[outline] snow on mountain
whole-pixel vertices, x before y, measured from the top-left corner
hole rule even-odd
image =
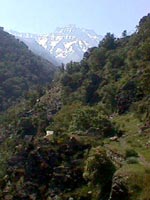
[[[86,52],[88,48],[90,48],[98,45],[99,42],[102,38],[103,37],[98,35],[92,30],[85,29],[83,28],[79,28],[74,25],[68,25],[68,26],[60,28],[56,28],[56,29],[53,33],[42,35],[23,33],[12,32],[10,33],[15,35],[21,39],[30,47],[30,45],[31,41],[27,43],[26,41],[27,39],[34,40],[42,47],[61,63],[65,63],[65,64],[71,61],[79,61],[82,59],[84,52]]]
[[[48,50],[47,50],[38,43],[37,40],[39,36],[35,34],[25,33],[20,33],[15,31],[9,30],[7,30],[9,33],[15,35],[16,38],[24,42],[28,47],[31,51],[49,61],[56,66],[58,66],[60,64],[54,56],[50,54]]]

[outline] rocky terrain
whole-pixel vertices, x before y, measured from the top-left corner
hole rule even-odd
[[[141,19],[137,27],[137,31],[130,36],[123,33],[122,38],[115,38],[113,34],[107,33],[100,43],[98,47],[91,48],[84,54],[83,59],[79,62],[71,62],[66,65],[66,68],[62,67],[57,70],[52,82],[42,90],[37,89],[31,90],[30,94],[26,96],[16,104],[1,113],[0,120],[0,198],[6,200],[121,200],[150,200],[150,194],[150,88],[150,84],[149,80],[150,74],[150,13]]]

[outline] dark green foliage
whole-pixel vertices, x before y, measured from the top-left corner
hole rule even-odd
[[[141,19],[137,32],[130,36],[126,36],[124,32],[123,38],[116,39],[113,34],[107,33],[103,40],[100,42],[99,47],[92,48],[87,51],[84,55],[84,59],[79,63],[72,63],[68,64],[65,73],[62,77],[63,97],[65,104],[75,101],[81,102],[86,105],[91,105],[95,104],[99,102],[103,102],[110,112],[117,112],[121,114],[128,112],[133,104],[143,99],[144,95],[149,95],[149,73],[150,69],[149,46],[150,42],[149,31],[149,27],[150,19],[149,21],[149,15]]]
[[[70,124],[72,120],[73,116],[77,109],[78,110],[81,106],[81,104],[73,104],[64,106],[53,118],[53,121],[51,122],[49,127],[48,128],[55,131],[57,133],[64,133],[68,131]]]
[[[106,54],[106,49],[102,48],[95,48],[91,53],[88,59],[88,63],[90,67],[91,70],[96,71],[97,71],[103,68],[106,62],[106,57],[105,52]]]
[[[18,40],[13,36],[7,33],[2,30],[0,30],[0,85],[0,111],[7,109],[10,106],[25,95],[29,90],[34,89],[39,85],[45,85],[51,81],[54,73],[54,67],[51,63],[36,56],[30,51],[28,49],[26,45]]]
[[[88,180],[91,185],[96,186],[98,185],[99,187],[99,196],[94,200],[103,199],[108,199],[110,192],[111,187],[111,182],[113,175],[115,171],[115,167],[109,158],[108,158],[104,149],[100,147],[98,147],[91,149],[91,150],[85,164],[84,173],[83,175],[86,180]]]
[[[126,156],[125,154],[126,158],[131,157],[138,157],[138,153],[133,149],[127,149],[126,152]]]
[[[113,126],[109,120],[108,121],[107,116],[103,115],[104,114],[100,111],[102,110],[98,110],[98,107],[93,108],[89,107],[82,107],[82,108],[77,110],[73,115],[72,120],[70,123],[70,130],[73,131],[77,132],[79,131],[86,132],[90,135],[95,135],[103,137],[106,137],[111,136],[115,134],[115,131]]]
[[[106,35],[101,42],[100,41],[99,47],[104,48],[108,50],[112,50],[115,49],[116,45],[115,42],[115,38],[113,34],[109,33],[106,34]]]
[[[23,43],[21,48],[18,53],[11,54],[9,48],[3,51],[3,55],[0,61],[0,81],[3,83],[0,86],[0,99],[3,109],[8,107],[14,101],[22,95],[26,98],[17,105],[10,108],[0,116],[0,154],[4,153],[5,157],[0,157],[0,174],[1,178],[0,185],[0,199],[20,199],[51,200],[55,199],[68,200],[72,198],[79,200],[97,200],[101,199],[106,200],[117,200],[124,199],[128,200],[143,199],[149,199],[150,193],[149,185],[150,169],[149,161],[150,149],[150,83],[149,79],[150,75],[150,54],[149,49],[150,45],[150,15],[141,19],[136,32],[128,37],[125,30],[121,38],[115,38],[113,34],[108,33],[100,43],[99,47],[90,48],[84,55],[83,59],[80,63],[72,62],[68,63],[66,67],[62,66],[51,86],[47,87],[46,91],[36,85],[47,83],[48,79],[51,80],[51,75],[44,80],[45,74],[43,61],[34,57]],[[8,40],[9,35],[1,31],[4,37],[2,44]],[[12,36],[12,41],[17,45],[16,52],[20,45]],[[51,135],[46,135],[47,131],[55,132]],[[32,87],[29,91],[29,86],[34,86],[35,90]],[[42,72],[39,71],[43,65]]]
[[[22,136],[29,135],[35,135],[37,131],[36,127],[34,127],[32,123],[31,118],[27,117],[23,117],[19,120],[18,121],[18,125],[17,123],[18,129],[18,134]]]
[[[84,178],[89,180],[92,184],[96,185],[97,184],[104,185],[112,179],[112,176],[115,171],[115,168],[111,162],[107,157],[106,152],[101,148],[102,147],[92,148],[89,154],[89,156],[86,161],[84,173]]]
[[[127,31],[125,29],[122,33],[122,37],[126,37],[127,35]]]

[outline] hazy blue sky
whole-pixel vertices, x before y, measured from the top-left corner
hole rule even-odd
[[[22,32],[41,33],[48,33],[54,31],[56,27],[62,26],[70,24],[76,24],[77,26],[91,29],[95,30],[99,34],[104,35],[108,32],[114,33],[116,35],[120,35],[123,30],[132,31],[136,26],[141,18],[149,12],[150,12],[150,0],[0,0],[0,9],[1,7],[0,16],[0,26],[15,30]]]

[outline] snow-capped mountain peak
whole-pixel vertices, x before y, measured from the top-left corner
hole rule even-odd
[[[72,24],[71,24],[64,27],[58,27],[53,33],[42,35],[19,33],[13,32],[12,34],[16,35],[23,39],[26,38],[34,39],[36,42],[44,48],[53,56],[60,62],[67,63],[71,61],[79,61],[82,59],[84,52],[88,50],[87,49],[98,45],[99,42],[102,38],[103,37],[98,35],[92,30],[90,30],[76,27],[76,25]]]

